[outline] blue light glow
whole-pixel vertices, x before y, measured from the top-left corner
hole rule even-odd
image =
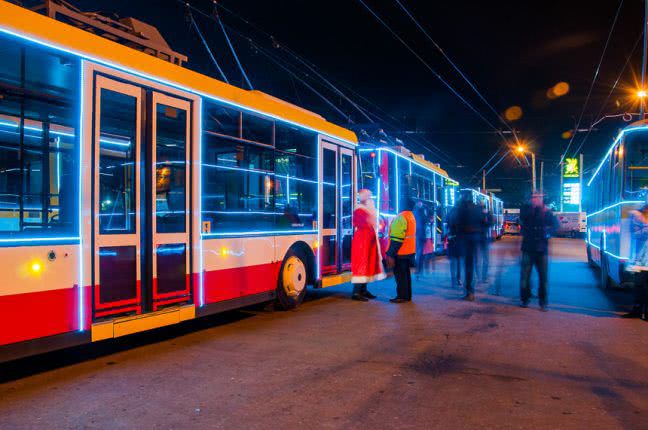
[[[606,154],[602,159],[596,170],[590,179],[587,185],[589,187],[600,170],[605,162],[612,152],[614,148],[625,134],[634,131],[641,130],[648,131],[648,127],[644,126],[639,127],[630,127],[625,129],[621,131],[615,139],[612,144],[609,148]]]
[[[84,135],[84,118],[85,82],[84,71],[85,63],[82,59],[80,62],[80,101],[79,112],[80,116],[79,121],[79,161],[78,165],[79,171],[78,193],[79,227],[79,260],[78,264],[79,268],[78,293],[78,323],[79,331],[85,331],[85,320],[84,315],[85,311],[84,294],[84,278],[83,261],[84,257],[83,236],[83,157]]]
[[[318,230],[266,230],[264,231],[256,231],[234,232],[226,232],[214,233],[202,234],[202,238],[234,237],[245,236],[263,236],[286,235],[294,235],[313,234],[318,233]]]
[[[200,307],[204,306],[205,302],[204,285],[204,260],[203,239],[201,236],[198,241],[199,251],[199,256],[198,260],[199,264],[198,295],[198,302]],[[202,135],[203,117],[202,100],[198,99],[198,125],[200,129],[197,137],[198,141],[199,161],[199,165],[203,166],[203,148]],[[202,180],[202,166],[197,175],[199,195],[197,199],[198,209],[198,213],[202,214],[202,199],[203,195]],[[201,224],[200,229],[202,232],[202,215],[201,216]],[[193,163],[193,153],[191,159]]]
[[[613,208],[621,205],[632,204],[640,204],[644,202],[642,201],[632,200],[634,201],[622,201],[608,206],[600,210],[590,214],[586,215],[586,219],[596,215]]]

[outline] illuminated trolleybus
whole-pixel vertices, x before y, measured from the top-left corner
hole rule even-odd
[[[0,288],[0,361],[37,352],[125,335],[275,298],[285,309],[299,305],[308,284],[326,286],[345,281],[350,262],[351,217],[356,188],[356,135],[310,112],[256,91],[245,91],[179,66],[181,56],[158,51],[151,55],[0,0],[0,250],[2,280]],[[68,10],[68,23],[88,17]]]
[[[645,122],[637,122],[623,129],[615,139],[588,182],[585,202],[587,209],[587,230],[586,234],[588,259],[591,264],[600,268],[602,286],[621,285],[632,280],[625,269],[638,250],[633,249],[630,233],[629,215],[632,210],[637,209],[645,203],[648,189],[648,128]]]
[[[501,199],[495,197],[494,193],[485,194],[476,189],[468,188],[460,190],[466,192],[470,192],[474,203],[483,206],[489,213],[492,217],[493,225],[490,227],[489,236],[493,240],[501,238],[503,234],[504,214],[503,203]]]
[[[407,207],[409,199],[422,202],[429,210],[430,216],[426,228],[426,243],[424,254],[444,251],[448,212],[455,202],[454,190],[459,184],[450,178],[445,170],[402,147],[373,147],[361,144],[359,151],[359,187],[371,190],[376,198],[380,224],[381,245],[385,253],[387,244],[387,231],[389,223],[398,213]]]

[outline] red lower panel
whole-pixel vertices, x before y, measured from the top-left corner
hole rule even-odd
[[[78,288],[70,288],[56,290],[5,296],[0,296],[0,345],[8,344],[78,330],[78,319],[79,315],[77,306],[79,293]],[[90,288],[85,287],[86,330],[88,327],[90,302],[89,298]]]
[[[211,303],[236,298],[243,296],[274,290],[277,285],[278,273],[282,262],[274,263],[206,272],[204,280],[205,303]]]

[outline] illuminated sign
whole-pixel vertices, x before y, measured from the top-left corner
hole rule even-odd
[[[563,165],[563,178],[576,178],[580,177],[580,167],[578,158],[565,158]]]
[[[444,181],[445,186],[459,186],[459,184],[457,181],[447,178],[445,178]]]
[[[564,204],[579,205],[581,200],[581,192],[580,183],[564,183],[563,188],[562,196]]]

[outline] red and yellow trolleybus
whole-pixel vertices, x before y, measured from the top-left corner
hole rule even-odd
[[[262,93],[243,90],[181,67],[181,56],[170,55],[161,48],[133,49],[138,41],[126,33],[127,45],[97,35],[111,31],[100,21],[93,33],[84,30],[86,17],[67,10],[65,23],[46,15],[0,0],[0,249],[1,281],[0,295],[0,361],[57,348],[117,337],[275,298],[286,309],[300,304],[307,285],[326,286],[345,281],[350,261],[351,217],[356,188],[356,135],[305,110]]]

